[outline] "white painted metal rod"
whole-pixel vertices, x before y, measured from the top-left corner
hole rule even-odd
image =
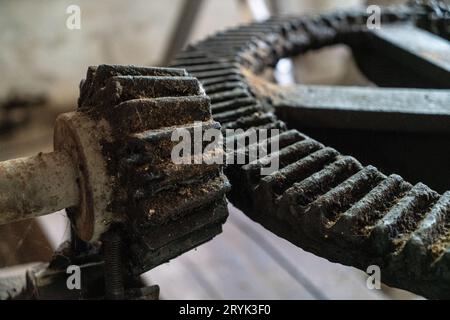
[[[35,156],[26,158],[22,158],[0,162],[0,225],[15,221],[27,219],[47,214],[52,213],[65,208],[77,205],[79,201],[79,190],[77,184],[76,170],[69,155],[64,152],[53,152],[45,154],[41,153]]]

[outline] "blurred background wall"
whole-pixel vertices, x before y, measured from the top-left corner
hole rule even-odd
[[[150,65],[157,65],[164,61],[164,53],[176,20],[179,16],[183,0],[135,0],[131,1],[109,0],[90,1],[86,0],[44,0],[40,1],[26,0],[1,0],[0,5],[0,66],[2,76],[0,80],[0,100],[13,92],[38,93],[45,93],[53,105],[72,106],[78,95],[77,87],[88,66],[103,63]],[[242,14],[239,0],[206,0],[200,9],[189,42],[200,39],[217,30],[244,22],[250,18]],[[281,13],[302,13],[361,4],[362,0],[280,0],[278,6]],[[67,13],[66,8],[74,3],[81,8],[81,30],[69,30],[66,26]]]

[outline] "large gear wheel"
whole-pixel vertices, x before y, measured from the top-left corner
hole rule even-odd
[[[189,47],[177,56],[172,66],[186,68],[190,74],[198,78],[211,98],[213,117],[225,128],[277,128],[282,131],[277,138],[281,149],[271,156],[279,157],[280,169],[273,174],[262,177],[258,170],[269,161],[269,157],[244,165],[229,165],[225,171],[233,187],[228,199],[246,214],[269,230],[298,246],[326,259],[365,270],[371,265],[378,265],[381,269],[383,283],[408,290],[430,298],[450,298],[450,192],[439,194],[420,182],[414,186],[395,174],[387,176],[372,166],[364,166],[353,157],[344,156],[296,130],[288,130],[285,124],[274,115],[277,93],[276,86],[263,80],[262,75],[282,58],[298,55],[310,50],[338,43],[346,43],[352,46],[359,64],[364,70],[364,61],[358,58],[358,50],[365,42],[360,39],[368,33],[366,25],[368,16],[365,9],[306,17],[275,17],[263,22],[257,22],[220,32]],[[381,21],[386,24],[413,21],[428,21],[429,11],[415,5],[382,9]],[[436,17],[430,25],[442,24],[445,18]],[[436,77],[444,88],[450,85],[445,79]],[[398,79],[405,79],[401,71],[397,72]],[[428,83],[416,76],[416,82]],[[367,74],[375,78],[377,74]],[[443,16],[448,20],[448,13]]]

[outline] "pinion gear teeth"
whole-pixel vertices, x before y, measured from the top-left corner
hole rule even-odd
[[[174,164],[170,156],[176,143],[170,139],[174,130],[185,129],[192,132],[194,125],[201,125],[203,131],[212,128],[220,129],[220,125],[212,120],[210,109],[210,99],[206,96],[200,83],[181,69],[159,68],[143,68],[101,65],[96,68],[89,68],[86,80],[82,83],[79,108],[98,118],[104,118],[111,124],[113,140],[103,142],[103,148],[109,172],[116,182],[113,200],[109,207],[113,214],[126,217],[124,224],[126,229],[124,233],[129,239],[131,266],[134,273],[138,274],[150,269],[210,239],[221,232],[221,225],[225,222],[227,215],[225,195],[229,185],[219,164]]]
[[[228,215],[225,194],[230,187],[227,178],[223,174],[221,164],[176,164],[171,158],[173,147],[180,141],[172,141],[172,132],[183,129],[190,131],[214,128],[220,131],[220,124],[212,119],[209,99],[200,83],[183,69],[104,65],[88,68],[86,79],[81,84],[77,111],[59,115],[55,127],[55,151],[28,158],[12,160],[0,163],[0,189],[2,196],[0,200],[0,224],[50,213],[67,208],[77,239],[93,244],[96,249],[106,231],[123,230],[124,242],[128,248],[126,260],[131,273],[138,274],[148,270],[212,238],[219,232]],[[200,154],[185,155],[190,160],[209,155],[201,149]],[[215,148],[213,152],[221,152],[222,148]]]

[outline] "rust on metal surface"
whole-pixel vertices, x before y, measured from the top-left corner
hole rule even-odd
[[[210,128],[220,129],[220,124],[212,120],[209,99],[197,79],[187,75],[186,70],[171,68],[149,68],[130,66],[102,65],[88,68],[87,75],[80,88],[79,107],[77,111],[60,115],[56,121],[54,139],[55,152],[22,159],[12,160],[0,163],[0,188],[2,192],[0,199],[1,223],[38,216],[69,207],[69,214],[76,237],[97,247],[102,235],[112,228],[122,230],[124,244],[129,248],[122,259],[128,274],[140,274],[212,238],[221,231],[221,227],[228,215],[225,194],[229,189],[229,184],[219,164],[174,164],[171,159],[171,153],[175,143],[171,138],[173,132],[180,129],[191,131],[200,124],[203,132]],[[191,157],[210,156],[210,151],[202,152]]]

